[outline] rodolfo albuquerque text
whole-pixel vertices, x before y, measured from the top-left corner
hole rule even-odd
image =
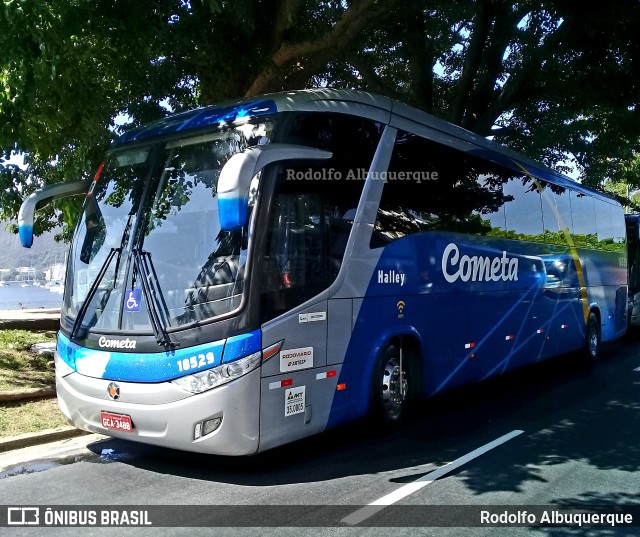
[[[392,171],[370,172],[363,168],[355,169],[351,169],[346,173],[333,168],[327,168],[315,169],[309,168],[305,170],[286,169],[286,180],[305,181],[364,181],[368,179],[375,181],[406,181],[415,182],[419,184],[424,181],[435,181],[439,179],[439,173],[436,171]]]

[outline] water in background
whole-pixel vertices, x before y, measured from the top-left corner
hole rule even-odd
[[[18,284],[0,286],[0,310],[12,310],[30,308],[60,308],[62,305],[63,296],[61,292],[52,292],[48,288],[33,286],[22,287]]]

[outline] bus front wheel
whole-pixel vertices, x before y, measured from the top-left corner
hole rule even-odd
[[[409,358],[405,353],[403,357],[401,351],[397,346],[390,345],[380,357],[375,371],[373,392],[374,402],[374,417],[387,425],[398,423],[401,419],[407,402],[410,383],[409,373],[410,369],[408,362]]]
[[[591,312],[588,317],[586,332],[586,350],[588,359],[592,362],[596,362],[599,358],[601,339],[600,324],[597,316],[595,313]]]

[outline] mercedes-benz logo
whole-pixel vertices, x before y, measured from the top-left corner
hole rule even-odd
[[[120,397],[120,389],[119,385],[114,382],[112,382],[108,385],[107,390],[109,397],[114,400],[118,400]]]

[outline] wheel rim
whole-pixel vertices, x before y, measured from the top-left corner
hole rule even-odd
[[[400,377],[400,365],[397,357],[392,357],[384,366],[382,380],[382,400],[385,411],[390,418],[397,418],[400,414],[406,401],[407,385],[408,387],[406,370],[403,372],[401,384]]]
[[[592,357],[597,356],[598,344],[598,337],[597,328],[592,325],[589,337],[589,351]]]

